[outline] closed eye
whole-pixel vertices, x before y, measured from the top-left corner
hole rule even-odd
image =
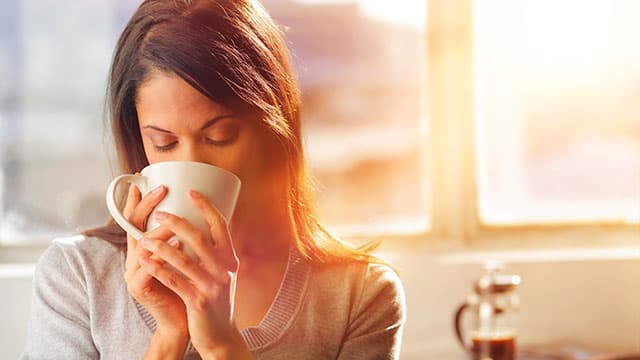
[[[204,138],[204,143],[217,146],[224,146],[229,144],[235,141],[238,137],[240,132],[240,127],[236,124],[221,124],[217,126],[210,131],[208,133]]]
[[[223,146],[228,145],[232,143],[237,139],[238,135],[238,133],[236,133],[231,136],[223,140],[215,140],[208,138],[204,138],[204,142],[207,144],[217,146]]]
[[[177,141],[173,141],[175,142],[169,143],[170,144],[160,146],[154,145],[154,149],[159,152],[166,152],[171,150],[177,145]]]

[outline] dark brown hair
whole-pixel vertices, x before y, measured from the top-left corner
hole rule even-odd
[[[134,173],[145,167],[148,163],[142,144],[135,104],[137,90],[153,70],[176,74],[213,101],[227,105],[233,102],[251,110],[268,129],[273,141],[280,148],[279,153],[290,185],[288,211],[296,233],[296,247],[307,258],[319,262],[358,260],[380,262],[368,253],[369,249],[352,247],[333,236],[318,222],[312,199],[312,184],[306,168],[302,144],[300,112],[300,95],[288,58],[288,52],[279,29],[261,5],[252,0],[147,0],[142,3],[126,26],[116,46],[110,73],[107,102],[110,123],[122,173]],[[96,236],[115,243],[124,244],[125,232],[111,220],[106,226],[85,231],[85,235]]]

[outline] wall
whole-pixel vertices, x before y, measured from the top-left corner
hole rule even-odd
[[[520,258],[518,263],[508,265],[508,272],[521,275],[522,281],[519,291],[521,303],[519,329],[519,342],[525,344],[561,343],[604,351],[640,351],[640,248],[635,257],[624,259],[555,260],[549,261],[537,259],[532,263]],[[440,258],[418,254],[412,255],[406,254],[393,259],[402,267],[401,272],[407,294],[408,316],[403,345],[403,359],[451,359],[457,346],[452,327],[452,317],[459,303],[464,300],[471,289],[471,282],[483,272],[481,266],[472,262],[447,264],[443,263]]]
[[[547,256],[538,252],[536,257],[524,257],[503,253],[501,257],[517,259],[515,263],[508,265],[509,272],[521,274],[523,280],[519,291],[521,296],[520,343],[538,343],[561,342],[612,351],[640,351],[640,250],[630,256],[617,258],[593,258],[581,260],[579,256]],[[404,252],[387,255],[399,268],[407,296],[408,318],[404,335],[402,359],[462,359],[452,332],[452,314],[459,303],[466,298],[472,281],[483,272],[477,262],[482,256],[458,257]],[[4,299],[0,312],[0,359],[16,359],[24,344],[31,282],[28,268],[17,271],[7,266],[0,266],[0,291]]]
[[[0,317],[1,321],[0,328],[0,359],[17,359],[24,344],[24,340],[26,336],[28,314],[30,302],[31,282],[30,271],[16,271],[16,267],[10,266],[0,265],[0,293],[3,299],[0,308]]]

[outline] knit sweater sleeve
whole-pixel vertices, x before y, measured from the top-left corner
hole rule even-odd
[[[87,290],[83,267],[80,258],[74,254],[75,250],[72,245],[64,244],[54,241],[43,254],[37,263],[33,279],[32,298],[28,331],[27,343],[21,359],[98,359],[99,355],[91,336]]]
[[[358,359],[398,359],[400,350],[402,332],[406,314],[405,296],[403,288],[399,278],[395,272],[387,266],[374,264],[368,266],[359,302],[356,306],[340,352],[338,358],[339,360]]]

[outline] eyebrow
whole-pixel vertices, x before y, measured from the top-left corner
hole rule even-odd
[[[207,128],[212,126],[219,121],[225,118],[230,118],[235,117],[234,114],[224,114],[226,115],[221,115],[213,118],[205,123],[200,129],[201,131],[207,129]],[[153,125],[147,125],[142,128],[145,129],[152,129],[161,132],[169,134],[173,134],[171,131],[164,129],[158,127]]]

